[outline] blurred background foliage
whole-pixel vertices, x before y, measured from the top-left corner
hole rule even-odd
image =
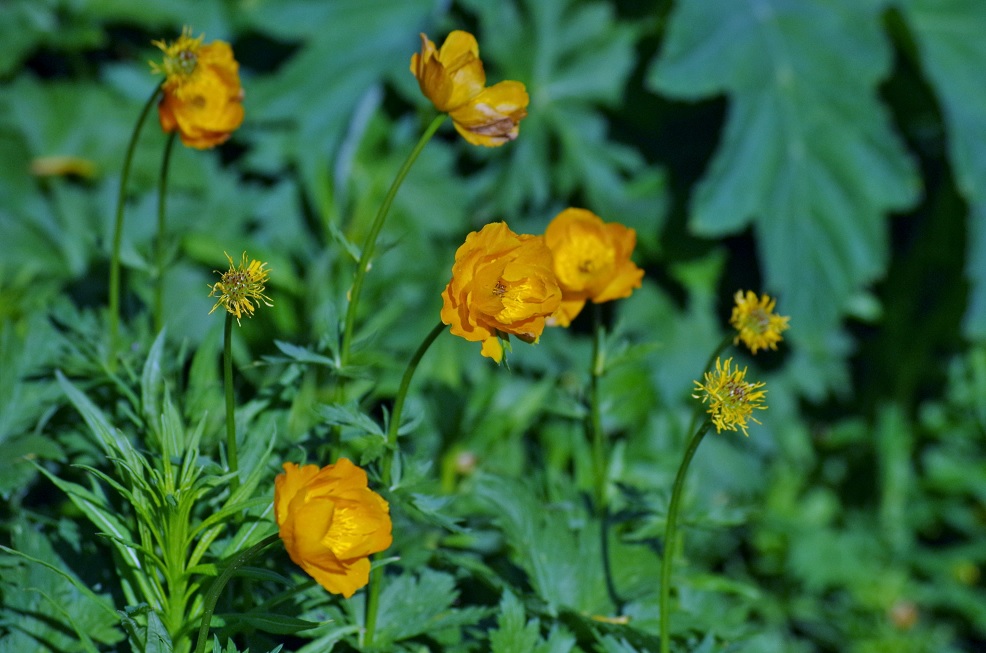
[[[164,138],[152,120],[138,144],[123,244],[129,365],[114,378],[101,365],[112,214],[126,144],[137,114],[158,81],[149,71],[154,39],[173,39],[183,27],[233,44],[246,92],[246,121],[229,143],[209,153],[176,148],[172,163],[168,245],[173,254],[165,289],[174,401],[216,443],[222,427],[218,362],[220,324],[206,291],[227,250],[270,262],[273,307],[237,329],[236,355],[251,428],[276,428],[280,453],[316,458],[330,425],[345,421],[331,401],[332,360],[357,252],[390,181],[433,112],[407,68],[422,31],[438,42],[453,28],[476,33],[489,79],[525,81],[532,100],[518,140],[494,151],[468,147],[448,128],[430,143],[400,192],[364,290],[350,407],[379,418],[408,357],[436,320],[455,249],[467,232],[502,218],[517,232],[538,233],[565,206],[581,206],[637,229],[645,287],[608,310],[610,367],[602,389],[621,509],[616,575],[633,628],[588,619],[615,609],[596,568],[572,562],[599,555],[598,535],[577,528],[579,493],[592,485],[581,423],[589,346],[587,322],[547,333],[537,347],[516,346],[508,371],[492,367],[470,344],[443,336],[425,358],[408,407],[415,421],[405,477],[421,481],[423,523],[400,523],[404,573],[387,586],[381,629],[395,646],[469,647],[463,625],[490,631],[492,651],[606,651],[651,651],[657,616],[654,566],[669,488],[686,435],[689,387],[724,330],[733,292],[747,288],[773,294],[792,325],[780,350],[746,360],[769,386],[769,410],[749,438],[709,437],[691,473],[676,634],[689,651],[977,651],[986,648],[986,249],[986,7],[982,0],[503,0],[226,0],[5,0],[0,6],[0,479],[3,542],[78,575],[108,605],[122,606],[104,573],[78,560],[111,554],[33,464],[73,476],[71,463],[103,464],[53,376],[59,368],[94,398],[121,429],[140,435],[144,420],[128,402],[154,337],[149,325],[157,178]],[[89,650],[44,616],[50,605],[103,648],[117,646],[124,636],[111,612],[75,609],[79,587],[51,571],[3,556],[1,650]],[[296,604],[297,615],[318,620],[361,609],[310,600]],[[372,452],[375,440],[354,427],[348,447]],[[300,635],[324,646],[344,636],[332,630]],[[69,157],[65,174],[44,174],[51,157]],[[423,615],[401,593],[416,593],[435,610]],[[256,651],[281,640],[256,637]]]

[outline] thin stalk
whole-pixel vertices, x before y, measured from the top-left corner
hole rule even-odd
[[[160,93],[162,82],[154,90],[143,107],[132,132],[125,155],[117,201],[110,266],[109,296],[110,328],[109,366],[111,370],[115,370],[119,331],[120,295],[120,253],[127,186],[134,152],[137,140],[151,108]]]
[[[595,502],[598,515],[605,515],[607,506],[607,457],[605,437],[602,426],[599,393],[599,383],[605,371],[605,353],[604,349],[605,329],[603,323],[601,305],[593,303],[593,344],[590,371],[589,404],[590,409],[587,426],[589,431],[592,446],[593,468],[595,484]]]
[[[204,600],[204,610],[195,648],[195,653],[204,653],[212,617],[220,594],[228,581],[238,569],[253,558],[265,548],[279,539],[279,533],[273,533],[245,551],[235,556],[212,584]]]
[[[387,439],[388,451],[384,458],[382,472],[382,479],[385,486],[390,487],[391,480],[393,460],[397,453],[397,443],[402,411],[412,378],[422,357],[434,341],[447,326],[440,321],[427,335],[413,355],[406,368],[396,395],[388,427]]]
[[[159,177],[158,196],[156,257],[157,278],[155,286],[154,309],[154,318],[155,332],[160,332],[163,327],[163,296],[166,249],[165,245],[166,229],[166,203],[168,176],[170,165],[170,159],[177,132],[172,132],[168,137],[164,150]]]
[[[232,369],[232,333],[233,313],[226,312],[224,335],[224,380],[226,419],[226,434],[227,456],[230,471],[234,472],[230,485],[231,493],[236,491],[239,486],[237,445],[236,441],[235,408]]]
[[[610,558],[609,543],[610,518],[607,494],[607,480],[608,460],[605,436],[602,426],[599,393],[600,382],[605,372],[605,329],[602,317],[602,305],[593,303],[592,307],[593,319],[593,344],[590,365],[590,379],[589,398],[590,412],[586,425],[591,439],[595,488],[595,508],[600,519],[601,555],[607,591],[617,610],[618,614],[622,613],[622,602],[617,592],[613,578]]]
[[[688,444],[681,464],[678,470],[674,483],[667,517],[664,541],[664,550],[662,558],[660,595],[660,630],[661,638],[660,649],[661,653],[669,653],[670,649],[670,609],[669,605],[672,562],[675,549],[676,525],[680,502],[686,474],[691,461],[701,441],[712,425],[708,420],[693,434]]]
[[[384,486],[389,488],[391,483],[393,459],[398,455],[398,434],[403,408],[412,378],[423,356],[433,343],[447,326],[440,321],[427,335],[410,359],[399,386],[390,418],[387,435],[388,447],[383,461],[382,478]],[[366,607],[365,632],[363,646],[370,647],[374,641],[382,582],[383,570],[379,567],[371,569]],[[374,560],[380,560],[383,554],[379,553],[374,556]]]
[[[340,353],[340,365],[344,367],[348,364],[355,323],[357,308],[366,273],[375,248],[376,242],[398,190],[420,153],[445,119],[447,114],[440,114],[431,122],[398,172],[377,214],[368,234],[360,255],[347,309]]]

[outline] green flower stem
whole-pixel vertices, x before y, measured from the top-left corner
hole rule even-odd
[[[127,186],[134,152],[137,140],[148,115],[161,90],[162,82],[154,90],[143,107],[132,132],[125,155],[117,201],[110,267],[109,298],[110,328],[109,368],[115,371],[119,331],[120,295],[120,253]]]
[[[372,567],[370,573],[369,585],[367,596],[365,626],[364,636],[361,648],[370,648],[374,641],[381,590],[383,572],[381,567]],[[373,556],[375,561],[380,559],[382,554],[378,553]]]
[[[446,118],[446,114],[440,114],[431,122],[398,172],[377,214],[368,234],[360,255],[347,309],[340,353],[340,363],[342,367],[348,364],[355,323],[357,308],[365,276],[374,251],[377,239],[399,188],[422,150]]]
[[[165,261],[166,249],[165,245],[166,223],[166,203],[168,176],[171,155],[177,132],[173,132],[169,135],[165,145],[159,177],[158,196],[156,257],[157,276],[155,285],[154,308],[154,320],[155,332],[160,332],[163,327],[163,299],[164,277],[166,265]]]
[[[610,518],[607,491],[608,459],[605,435],[602,426],[599,393],[599,384],[605,372],[605,328],[603,322],[601,305],[593,303],[592,307],[593,319],[593,342],[590,372],[589,404],[590,410],[586,426],[589,432],[592,449],[593,469],[595,485],[595,508],[600,519],[601,555],[607,591],[617,610],[617,614],[622,614],[623,604],[616,589],[612,573],[609,545]]]
[[[703,373],[713,368],[717,359],[729,345],[733,343],[734,339],[734,335],[727,335],[719,344],[710,356],[702,371]]]
[[[235,411],[232,369],[232,325],[234,317],[232,313],[226,312],[224,335],[224,381],[226,416],[226,433],[227,455],[230,472],[234,473],[230,485],[231,493],[236,491],[239,486],[237,445],[236,440]]]
[[[710,421],[706,421],[694,434],[688,444],[681,464],[678,470],[673,486],[666,524],[664,542],[664,550],[662,558],[660,597],[660,626],[661,642],[660,649],[661,653],[670,653],[670,634],[669,630],[670,620],[670,589],[672,562],[675,549],[676,525],[679,506],[686,474],[691,461],[701,441],[712,425]]]
[[[404,404],[412,378],[423,356],[437,338],[447,327],[440,321],[428,334],[410,359],[400,384],[390,418],[387,435],[388,449],[384,457],[382,472],[382,479],[384,486],[389,488],[392,478],[393,459],[398,455],[398,433]],[[382,568],[377,567],[371,570],[366,607],[365,631],[363,645],[368,648],[372,645],[375,635],[383,573]],[[374,556],[374,560],[380,560],[383,555],[379,553]]]
[[[593,304],[593,345],[590,372],[589,405],[590,409],[587,426],[590,432],[595,486],[595,503],[598,514],[605,515],[607,507],[607,455],[605,437],[602,426],[599,393],[599,383],[605,371],[605,353],[604,349],[605,331],[602,318],[602,307],[598,304]]]
[[[279,533],[273,533],[253,546],[234,557],[212,584],[204,600],[204,610],[195,648],[195,653],[204,653],[208,637],[212,617],[220,594],[228,581],[239,568],[252,559],[265,548],[279,539]]]
[[[413,355],[408,364],[401,381],[392,410],[388,427],[387,438],[388,450],[384,458],[382,472],[382,479],[385,486],[389,487],[391,483],[393,460],[396,456],[398,451],[397,444],[402,411],[411,381],[419,363],[425,353],[438,336],[446,329],[445,323],[439,322],[427,335]]]

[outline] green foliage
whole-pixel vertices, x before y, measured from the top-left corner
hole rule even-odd
[[[916,168],[892,130],[886,109],[879,103],[876,86],[889,73],[891,50],[880,28],[880,3],[848,1],[812,4],[797,0],[731,5],[724,13],[714,1],[683,1],[673,15],[661,54],[649,72],[649,85],[658,92],[689,100],[727,92],[731,106],[719,149],[692,197],[691,226],[698,233],[718,236],[734,233],[754,221],[764,270],[765,286],[778,290],[795,321],[803,323],[796,337],[818,358],[828,355],[831,335],[854,296],[886,269],[889,248],[884,214],[909,208],[917,201],[919,186]]]
[[[986,403],[986,80],[986,4],[978,0],[650,0],[610,3],[599,0],[254,0],[230,3],[163,0],[6,0],[0,11],[0,449],[0,652],[191,651],[212,589],[219,598],[207,627],[213,653],[277,652],[631,653],[660,650],[660,564],[671,559],[671,652],[974,652],[986,643]],[[565,206],[582,206],[637,230],[636,262],[647,271],[641,289],[602,308],[599,396],[607,506],[596,505],[591,425],[592,320],[581,316],[569,329],[547,328],[536,347],[514,340],[506,366],[494,367],[473,344],[443,332],[422,358],[400,416],[393,405],[406,364],[437,319],[456,250],[468,233],[495,219],[535,235]],[[146,63],[183,27],[231,42],[241,67],[246,121],[227,144],[207,152],[176,146],[171,163],[165,234],[156,233],[157,185],[164,139],[153,111],[136,146],[122,237],[124,288],[120,355],[111,357],[106,306],[112,219],[126,144],[138,112],[158,81]],[[347,599],[327,593],[292,560],[279,540],[245,563],[238,559],[274,532],[273,480],[286,460],[326,466],[344,456],[359,464],[389,504],[395,542],[372,563],[382,587],[373,642],[368,642],[368,588]],[[532,98],[517,141],[492,149],[469,147],[446,121],[398,191],[365,280],[351,358],[343,367],[339,345],[356,263],[381,200],[435,110],[407,68],[422,31],[439,44],[452,28],[476,34],[488,82],[522,80]],[[669,496],[694,413],[693,385],[718,343],[768,389],[768,407],[748,437],[709,433],[683,484],[678,547],[665,547]],[[244,251],[270,264],[273,303],[232,331],[239,474],[228,469],[221,368],[223,319],[207,294],[226,258]],[[730,345],[729,302],[738,288],[770,292],[793,325],[778,350],[753,357]],[[159,236],[168,255],[164,271],[165,330],[150,327]]]

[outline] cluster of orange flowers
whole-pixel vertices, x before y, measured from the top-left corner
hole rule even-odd
[[[557,215],[541,236],[515,234],[504,222],[492,223],[469,235],[456,252],[451,279],[443,292],[442,322],[451,326],[451,332],[468,340],[482,343],[482,355],[500,362],[511,334],[528,343],[537,342],[545,327],[551,325],[568,326],[589,300],[599,303],[629,296],[640,284],[644,272],[629,259],[636,242],[635,231],[617,223],[605,223],[598,216],[584,209],[569,208]]]
[[[456,252],[451,279],[442,293],[441,319],[455,335],[482,344],[481,353],[500,364],[511,335],[531,344],[537,342],[546,326],[568,327],[589,301],[597,304],[630,296],[641,284],[644,272],[630,260],[636,244],[636,231],[618,223],[608,223],[587,209],[567,208],[552,220],[542,235],[515,234],[504,222],[492,223],[468,235]],[[392,526],[387,501],[368,488],[366,472],[344,458],[329,466],[284,464],[284,472],[275,479],[274,509],[280,536],[292,560],[330,592],[350,596],[369,581],[369,556],[390,547]],[[410,67],[422,91],[440,112],[449,114],[458,133],[471,144],[493,147],[516,139],[530,99],[522,82],[503,81],[488,88],[475,37],[455,30],[439,49],[422,33],[422,50],[411,57]],[[243,121],[243,93],[230,46],[220,40],[205,46],[186,29],[174,43],[155,42],[164,53],[163,63],[151,65],[166,76],[159,108],[160,123],[166,132],[177,131],[186,145],[204,149],[224,142]],[[763,409],[764,384],[745,381],[746,369],[732,368],[730,358],[695,384],[717,430],[742,430],[745,435],[754,410]],[[211,289],[218,303],[237,318],[251,316],[259,303],[271,304],[263,288],[268,276],[265,264],[244,255],[238,268],[227,254],[230,268]],[[740,339],[755,353],[760,349],[775,349],[789,318],[773,314],[774,300],[738,291],[731,321]]]

